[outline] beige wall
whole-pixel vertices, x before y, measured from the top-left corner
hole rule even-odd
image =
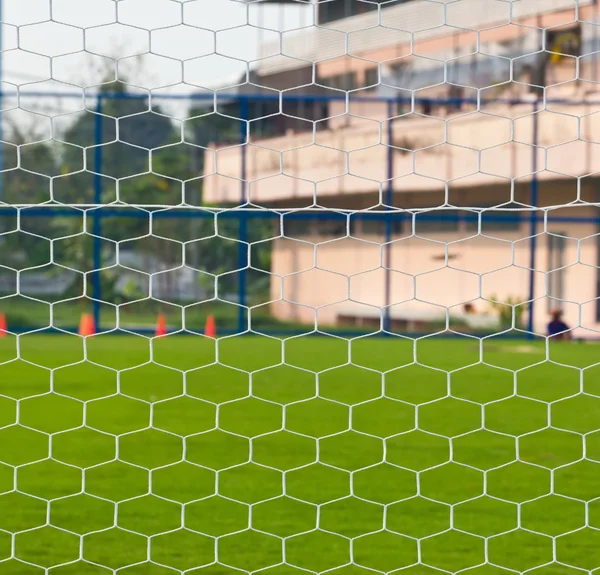
[[[524,303],[529,298],[530,223],[526,220],[518,232],[488,232],[495,237],[468,237],[474,234],[463,227],[459,232],[428,232],[424,238],[395,236],[391,249],[391,299],[393,316],[415,320],[444,317],[446,308],[451,308],[451,314],[461,316],[464,302],[473,301],[479,313],[488,310],[490,304],[480,299],[495,296],[502,302],[512,298]],[[321,325],[336,324],[340,315],[373,316],[385,303],[384,241],[381,236],[335,239],[311,235],[297,240],[283,238],[275,241],[272,272],[283,278],[283,294],[280,281],[272,284],[272,311],[281,320],[313,323],[316,316]],[[598,329],[593,298],[597,297],[597,261],[596,238],[586,238],[595,233],[597,227],[590,223],[565,223],[549,221],[546,228],[547,232],[567,235],[564,256],[564,291],[562,295],[565,318],[570,325]],[[558,272],[549,261],[549,238],[541,223],[537,229],[538,235],[535,262],[536,303],[534,323],[537,330],[543,334],[549,309],[558,306],[554,300],[548,300],[549,292],[549,276]],[[594,216],[591,208],[570,208],[548,213],[555,217]],[[581,336],[591,336],[591,332],[579,330]],[[555,187],[553,195],[560,194],[560,187]]]
[[[496,185],[511,178],[529,181],[533,168],[533,104],[516,106],[491,105],[483,111],[453,115],[437,119],[411,115],[395,121],[393,125],[393,186],[396,192],[436,190],[449,181],[454,189]],[[340,207],[348,203],[353,195],[376,191],[387,185],[389,147],[386,121],[382,121],[383,107],[370,112],[379,112],[379,120],[345,116],[332,121],[332,130],[293,134],[247,145],[247,173],[249,200],[255,204],[308,206],[333,196]],[[538,114],[537,167],[540,181],[572,178],[593,173],[600,162],[600,132],[600,114],[591,114],[600,104],[600,98],[585,105],[553,105]],[[240,146],[217,150],[216,154],[207,156],[204,194],[209,203],[238,203],[240,198],[241,158]]]
[[[359,102],[350,98],[349,102],[330,103],[328,123],[306,122],[306,131],[268,139],[255,139],[250,125],[250,144],[245,147],[247,164],[245,193],[248,200],[260,205],[344,207],[359,195],[370,195],[376,204],[379,190],[388,187],[388,104]],[[396,192],[438,191],[448,181],[454,189],[497,185],[502,179],[515,178],[527,180],[532,172],[533,104],[512,105],[485,103],[491,97],[533,98],[524,84],[513,83],[479,92],[482,102],[480,110],[467,106],[457,113],[440,106],[427,112],[436,118],[423,118],[424,107],[418,103],[414,110],[408,105],[392,113],[402,115],[393,122],[392,143],[398,148],[393,155],[393,187]],[[545,90],[548,99],[588,100],[586,105],[561,105],[548,102],[547,110],[539,114],[539,130],[537,159],[540,181],[565,179],[592,173],[600,160],[600,146],[592,141],[600,141],[600,114],[592,114],[600,103],[596,85],[576,80],[591,77],[589,60],[580,59],[578,71],[573,59],[550,67],[549,76],[556,85]],[[207,151],[204,178],[204,197],[208,202],[217,204],[240,203],[242,154],[240,146]],[[480,42],[511,40],[525,31],[533,35],[536,26],[544,28],[574,24],[573,3],[554,1],[536,4],[539,10],[554,10],[531,17],[534,4],[530,5],[523,20],[518,20],[518,9],[513,23],[484,27],[479,33]],[[328,58],[318,63],[319,76],[327,76],[346,71],[348,66],[360,73],[375,64],[411,52],[401,41],[376,50],[364,50],[356,57]],[[455,48],[473,45],[477,38],[474,32],[457,32],[456,28],[442,27],[446,32],[439,31],[412,45],[413,54],[445,54],[447,60]],[[582,2],[577,17],[586,27],[597,15],[597,7]],[[426,97],[447,96],[447,84],[414,94]],[[464,97],[475,97],[477,92],[466,90]],[[402,10],[415,10],[408,3]],[[396,42],[405,37],[398,32]]]
[[[394,144],[407,150],[394,153],[393,207],[403,210],[445,204],[476,207],[496,205],[513,200],[528,204],[533,163],[531,105],[507,107],[490,107],[483,112],[450,116],[437,120],[414,116],[394,122]],[[335,130],[311,134],[301,134],[260,142],[261,146],[249,146],[248,167],[249,199],[256,204],[289,207],[323,206],[345,209],[363,209],[378,205],[385,197],[388,151],[386,130],[376,121],[352,118],[346,125],[341,117]],[[392,246],[392,301],[398,314],[422,317],[454,305],[457,312],[464,301],[496,295],[501,299],[529,297],[529,225],[518,232],[498,234],[503,241],[478,238],[467,240],[468,232],[431,234],[429,242],[414,238],[399,240]],[[284,294],[272,291],[273,311],[280,319],[314,323],[316,308],[322,324],[336,323],[338,315],[352,307],[367,315],[383,305],[384,274],[381,268],[381,238],[368,238],[374,243],[309,236],[303,244],[284,239],[276,241],[272,272],[284,277]],[[538,114],[537,164],[539,187],[538,207],[565,206],[579,200],[597,201],[594,176],[600,161],[600,116],[595,112],[599,104],[593,100],[581,106],[553,105]],[[565,251],[564,293],[566,320],[571,324],[600,329],[594,318],[597,277],[596,239],[582,240],[596,231],[595,224],[550,223],[547,231],[569,235]],[[217,152],[219,176],[205,189],[211,201],[239,201],[239,148]],[[548,236],[541,235],[536,249],[536,298],[547,297]],[[549,304],[542,300],[536,306],[535,326],[541,332],[546,322]],[[442,257],[449,241],[449,250],[458,256],[444,269]],[[576,208],[564,207],[553,215],[577,215]],[[579,215],[595,215],[590,208],[579,208]],[[225,181],[231,186],[228,193],[220,185]],[[480,310],[488,305],[479,301]]]
[[[593,207],[564,207],[579,200],[597,201],[595,181],[591,179],[600,164],[600,114],[596,113],[600,100],[595,84],[584,81],[592,76],[590,64],[582,58],[577,71],[574,59],[550,67],[545,110],[537,113],[537,149],[534,160],[534,104],[526,84],[529,78],[513,78],[524,81],[480,91],[466,90],[463,97],[481,97],[480,109],[465,104],[459,112],[438,106],[426,111],[422,104],[393,111],[395,118],[389,140],[388,105],[355,101],[330,103],[328,121],[315,126],[307,121],[307,131],[256,141],[251,137],[246,149],[246,200],[261,206],[361,209],[382,205],[388,185],[390,144],[394,145],[392,168],[393,208],[408,210],[445,204],[480,207],[515,201],[527,203],[534,166],[540,186],[538,207],[563,206],[553,216],[596,216]],[[494,238],[470,237],[472,231],[430,233],[427,238],[395,236],[391,249],[391,298],[397,318],[442,317],[447,307],[459,314],[463,303],[474,300],[480,312],[489,307],[481,298],[528,300],[530,273],[530,224],[525,222],[519,231],[494,232]],[[272,283],[272,311],[283,320],[334,324],[342,314],[371,315],[384,306],[385,283],[383,237],[362,235],[360,239],[315,236],[308,233],[297,240],[282,237],[274,242],[273,272],[284,279]],[[394,41],[371,49],[360,35],[374,32],[358,29],[351,33],[318,30],[331,53],[315,57],[320,78],[355,70],[360,84],[368,68],[401,57],[436,56],[445,60],[477,43],[500,42],[535,33],[535,27],[547,28],[594,20],[598,10],[584,2],[576,15],[572,3],[558,0],[537,3],[540,15],[532,9],[520,20],[495,26],[485,25],[477,32],[442,27],[445,32],[394,33]],[[542,334],[548,315],[549,278],[559,273],[549,265],[549,232],[566,235],[563,272],[565,317],[569,324],[596,330],[597,252],[594,223],[551,222],[537,227],[535,325]],[[204,196],[209,203],[239,204],[242,186],[241,147],[211,150],[206,157]],[[414,92],[416,97],[447,97],[447,84]],[[532,101],[512,106],[488,101],[498,97]],[[565,106],[554,102],[561,98],[587,102]],[[265,75],[278,73],[276,63],[261,70]],[[299,42],[297,57],[313,47]],[[341,53],[333,55],[338,41]],[[364,46],[358,53],[354,44]]]

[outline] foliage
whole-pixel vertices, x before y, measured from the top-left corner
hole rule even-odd
[[[190,109],[190,119],[183,123],[171,120],[161,106],[143,96],[127,98],[128,84],[122,81],[101,84],[100,93],[113,93],[116,97],[102,99],[101,117],[93,110],[82,111],[60,137],[65,144],[55,140],[43,140],[32,127],[29,134],[18,126],[13,126],[8,141],[21,146],[21,163],[26,169],[15,169],[4,174],[3,200],[11,204],[39,204],[53,200],[69,205],[121,202],[128,206],[146,206],[134,217],[101,217],[101,236],[109,242],[103,242],[102,255],[104,266],[113,255],[115,242],[122,242],[120,250],[133,250],[173,268],[180,264],[181,244],[186,244],[186,263],[198,270],[221,276],[219,283],[220,294],[237,292],[240,230],[239,218],[231,217],[218,219],[218,236],[213,217],[191,218],[154,218],[150,229],[149,206],[164,207],[192,206],[203,207],[202,190],[205,150],[212,142],[229,145],[240,143],[240,122],[233,117],[240,112],[230,105],[224,114],[197,107]],[[27,217],[26,212],[21,213],[21,229],[31,232],[2,235],[0,265],[18,268],[41,266],[50,262],[50,242],[45,239],[62,238],[51,247],[56,262],[84,271],[94,270],[94,211],[88,211],[86,221],[81,217]],[[101,274],[102,298],[116,303],[132,298],[131,294],[116,294],[117,270],[104,270]],[[272,236],[272,223],[267,219],[248,219],[247,240],[250,244]],[[252,263],[267,271],[270,267],[271,247],[265,242],[252,251]],[[3,144],[6,168],[16,166],[16,147]],[[0,232],[16,228],[16,216],[0,216]],[[248,287],[249,293],[268,292],[268,284],[263,280]],[[99,181],[102,186],[101,198],[94,195]],[[210,275],[198,281],[212,285]],[[248,281],[252,282],[256,274],[248,273]],[[101,175],[93,173],[96,168],[101,168]]]
[[[517,329],[523,327],[523,317],[525,310],[525,305],[522,298],[514,296],[509,296],[502,301],[501,299],[494,295],[489,298],[491,309],[498,315],[502,327],[505,328],[513,326],[513,316],[514,318],[514,325]]]

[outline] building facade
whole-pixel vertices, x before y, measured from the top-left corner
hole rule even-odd
[[[208,202],[234,206],[244,202],[310,214],[304,220],[282,219],[283,236],[273,242],[272,311],[279,319],[322,324],[359,324],[373,321],[387,305],[397,329],[415,328],[451,316],[465,322],[465,304],[471,302],[482,323],[496,312],[488,300],[523,304],[525,322],[531,293],[535,299],[533,325],[542,334],[550,309],[563,308],[567,323],[578,327],[581,337],[592,336],[600,326],[597,223],[598,181],[596,174],[600,161],[599,67],[598,6],[593,0],[530,0],[517,3],[477,0],[448,3],[419,0],[378,5],[357,0],[337,0],[319,5],[319,25],[282,35],[280,55],[261,59],[253,70],[250,91],[264,95],[283,90],[283,103],[265,102],[273,116],[271,133],[253,132],[255,117],[251,116],[247,146],[222,148],[217,141],[207,153],[204,194]],[[309,217],[325,208],[344,215],[336,220]],[[387,230],[379,214],[391,208],[398,217]]]

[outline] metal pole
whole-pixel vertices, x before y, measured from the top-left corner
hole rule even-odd
[[[594,32],[593,43],[593,49],[592,59],[593,73],[592,75],[594,83],[594,89],[597,90],[598,74],[598,27],[599,23],[598,16],[599,5],[598,0],[594,0],[594,13],[593,18],[594,24],[593,28]],[[583,45],[583,30],[581,33],[580,44]]]
[[[239,219],[238,266],[239,272],[239,281],[238,302],[239,306],[238,319],[238,332],[243,333],[247,328],[246,321],[247,283],[248,249],[247,212],[240,210]],[[240,128],[241,156],[241,176],[240,205],[243,206],[247,203],[247,195],[246,191],[247,185],[247,141],[249,129],[248,123],[249,111],[249,104],[248,97],[242,95],[240,102],[240,119],[242,120]]]
[[[392,223],[391,214],[389,214],[385,221],[385,253],[384,258],[385,280],[384,323],[383,327],[385,332],[391,332],[391,316],[390,312],[391,294],[391,257]],[[388,145],[387,164],[387,172],[386,207],[388,211],[392,210],[393,198],[393,163],[394,159],[393,136],[393,128],[394,102],[388,101],[388,122],[387,141]]]
[[[597,233],[596,240],[596,265],[597,269],[596,274],[596,293],[600,293],[600,219],[599,217],[596,226]],[[595,310],[595,317],[596,321],[599,321],[600,315],[600,299],[596,299]],[[596,181],[596,188],[595,201],[600,203],[600,182]],[[600,215],[600,207],[596,207],[596,213]]]
[[[538,164],[538,150],[537,146],[538,142],[539,122],[538,112],[539,100],[536,99],[533,106],[533,120],[532,139],[533,143],[532,162],[532,177],[530,189],[530,203],[533,208],[531,212],[530,221],[530,245],[529,304],[528,333],[527,335],[528,339],[533,339],[534,321],[535,280],[536,276],[535,267],[536,263],[537,231],[537,213],[539,190],[539,183],[537,174]]]
[[[94,272],[92,276],[93,313],[96,330],[100,332],[101,288],[101,270],[102,263],[101,246],[101,238],[102,230],[100,209],[95,209],[93,216],[93,264]],[[103,151],[102,143],[103,135],[102,98],[98,97],[96,105],[95,130],[94,167],[94,204],[99,207],[102,203],[102,187]]]

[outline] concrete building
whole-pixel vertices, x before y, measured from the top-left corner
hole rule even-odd
[[[347,220],[283,220],[283,236],[273,241],[272,311],[279,319],[324,324],[378,323],[381,307],[391,306],[392,327],[416,329],[444,319],[448,308],[458,327],[463,321],[473,327],[491,325],[497,313],[486,299],[527,305],[532,279],[536,301],[533,321],[536,331],[543,333],[550,309],[562,308],[567,322],[584,338],[600,328],[597,206],[599,200],[600,124],[598,5],[592,0],[524,0],[515,3],[492,0],[462,0],[451,3],[420,0],[387,3],[380,7],[357,0],[338,0],[318,6],[319,25],[283,34],[278,55],[267,45],[244,91],[318,96],[297,101],[283,101],[283,113],[269,118],[270,133],[257,129],[265,124],[258,109],[251,109],[248,143],[245,147],[214,144],[207,154],[204,195],[207,202],[238,206],[242,198],[251,204],[314,213],[327,209],[346,214]],[[367,216],[390,208],[403,217],[393,224],[391,243],[386,243],[385,222]],[[266,102],[262,115],[278,113],[279,102]],[[476,313],[465,315],[464,304],[472,301]],[[398,98],[393,103],[364,98]]]

